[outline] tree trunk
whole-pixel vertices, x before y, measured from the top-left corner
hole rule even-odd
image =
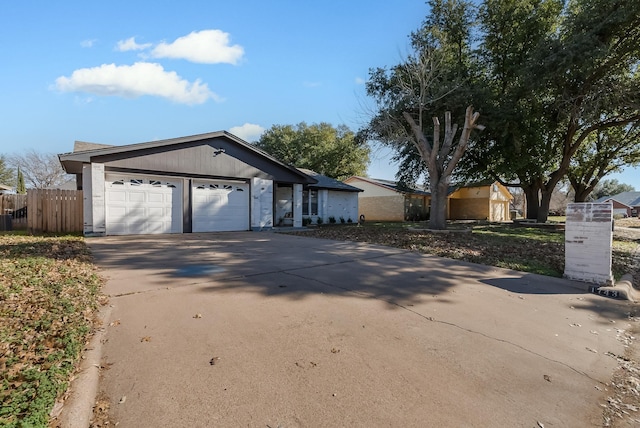
[[[538,186],[532,185],[523,187],[526,203],[526,219],[538,219],[538,210],[540,205],[539,190]]]
[[[553,190],[549,191],[543,187],[542,192],[542,198],[540,202],[540,205],[538,209],[537,218],[537,223],[543,223],[547,222],[549,213],[549,209]]]
[[[479,113],[473,111],[473,106],[467,106],[464,125],[457,146],[453,143],[458,128],[457,124],[452,124],[450,111],[445,112],[445,134],[442,143],[440,139],[440,123],[437,116],[433,116],[434,130],[432,143],[428,141],[420,124],[415,121],[410,113],[404,111],[403,115],[409,124],[414,134],[413,142],[427,166],[431,185],[431,210],[429,224],[430,228],[440,230],[446,229],[448,188],[453,171],[467,148],[472,129],[483,130],[485,126],[477,124]]]
[[[435,186],[432,182],[431,191],[431,203],[430,210],[429,229],[444,230],[447,226],[446,222],[447,218],[447,198],[448,184],[440,182]]]
[[[585,202],[587,198],[591,193],[592,191],[593,190],[588,187],[583,185],[573,185],[574,191],[575,193],[574,198],[574,202]]]

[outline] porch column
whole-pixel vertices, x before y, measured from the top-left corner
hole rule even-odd
[[[302,184],[293,184],[293,227],[302,227],[302,210],[303,192],[303,188]]]
[[[324,223],[328,221],[328,189],[322,189],[318,191],[318,216],[323,219]]]
[[[274,181],[255,177],[251,179],[251,193],[252,197],[251,204],[251,229],[256,230],[271,229],[273,226],[273,205],[274,201],[273,196],[273,182]]]

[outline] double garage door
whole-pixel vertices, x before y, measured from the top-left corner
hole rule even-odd
[[[183,233],[183,203],[182,180],[159,177],[139,176],[126,176],[107,174],[105,182],[106,234],[112,235]],[[247,184],[221,181],[194,181],[191,191],[192,232],[228,231],[249,230],[249,189]]]

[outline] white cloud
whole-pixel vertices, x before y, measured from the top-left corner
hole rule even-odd
[[[304,83],[303,81],[303,85],[306,87],[312,88],[313,87],[318,87],[322,85],[322,83],[320,82],[305,81]]]
[[[62,76],[56,79],[55,86],[58,90],[66,92],[84,92],[96,95],[120,96],[127,98],[135,98],[145,95],[163,97],[178,103],[187,104],[201,104],[210,99],[217,101],[223,101],[220,97],[208,89],[208,85],[202,83],[199,79],[193,82],[182,79],[176,72],[165,71],[160,64],[143,62],[139,62],[130,66],[126,65],[104,64],[98,67],[78,69],[74,71],[70,77]]]
[[[95,39],[86,39],[88,40],[84,40],[80,43],[81,47],[86,48],[91,48],[97,40]]]
[[[165,58],[184,59],[192,62],[209,64],[222,63],[237,64],[244,54],[244,50],[242,46],[236,44],[231,47],[229,34],[219,30],[205,30],[197,32],[193,32],[186,36],[180,37],[173,42],[169,44],[163,42],[157,45],[151,52],[152,57],[159,58]]]
[[[366,83],[365,79],[364,79],[360,77],[356,77],[355,79],[355,83],[359,85],[365,84]]]
[[[148,48],[152,46],[152,43],[139,44],[135,41],[135,37],[132,37],[126,40],[121,40],[117,42],[116,50],[123,52],[126,51],[139,50],[143,50]]]
[[[244,125],[230,128],[229,131],[231,134],[235,135],[244,140],[250,142],[257,141],[266,129],[256,124],[245,123]]]

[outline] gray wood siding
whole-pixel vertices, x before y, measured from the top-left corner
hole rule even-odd
[[[260,155],[225,139],[212,139],[173,146],[156,148],[118,154],[107,155],[92,158],[93,162],[104,163],[107,169],[116,170],[128,170],[145,173],[166,173],[174,175],[187,176],[229,178],[246,178],[258,177],[281,182],[298,183],[304,180],[295,173]],[[214,156],[216,149],[224,149],[225,152]]]

